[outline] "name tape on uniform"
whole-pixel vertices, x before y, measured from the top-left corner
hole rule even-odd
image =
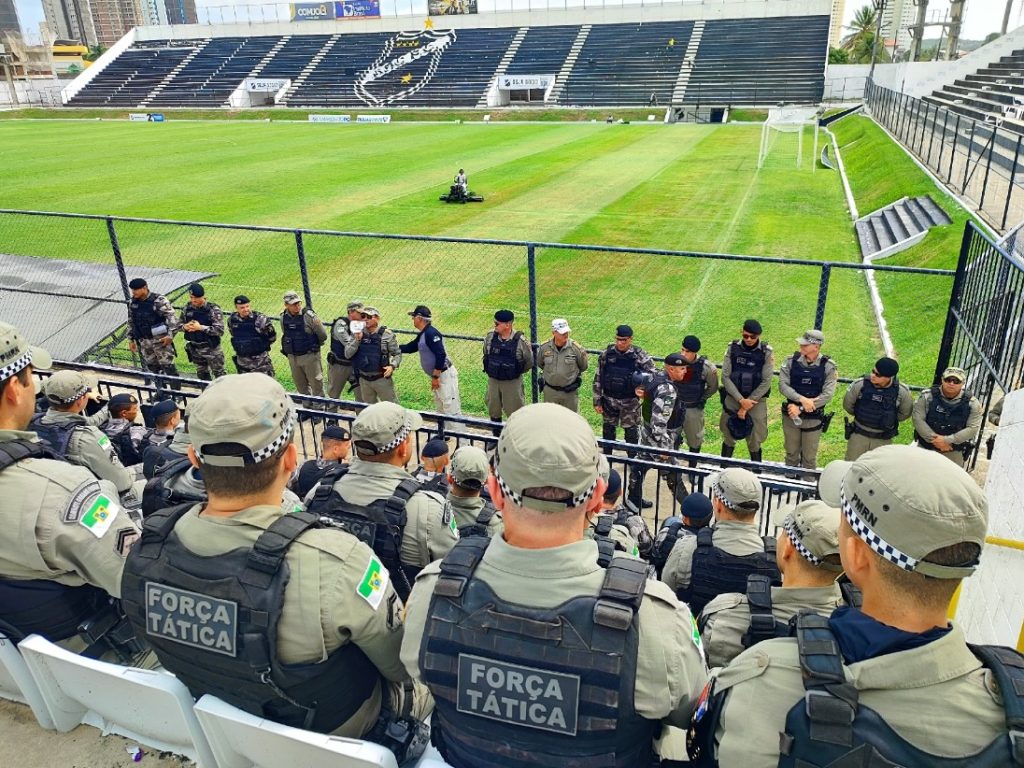
[[[236,656],[237,621],[238,605],[232,601],[214,598],[205,595],[152,582],[146,582],[146,633],[188,646],[229,656]]]
[[[506,663],[467,654],[458,654],[457,711],[516,725],[567,735],[576,735],[579,705],[580,677],[576,675],[557,673],[525,666]]]

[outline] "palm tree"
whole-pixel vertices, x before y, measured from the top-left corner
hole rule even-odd
[[[843,38],[840,48],[848,53],[850,63],[867,63],[871,61],[878,21],[877,9],[870,5],[866,5],[858,9],[851,24],[846,27],[851,31]],[[883,44],[878,49],[877,57],[879,61],[889,61],[890,57]]]

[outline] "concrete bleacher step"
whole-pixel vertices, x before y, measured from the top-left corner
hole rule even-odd
[[[257,77],[263,70],[276,56],[280,51],[291,39],[292,35],[285,35],[276,43],[252,71],[248,77]]]
[[[557,102],[570,76],[581,51],[593,26],[589,24],[582,24],[567,56],[556,78],[556,82],[550,93],[549,100],[553,103]]]
[[[505,74],[509,66],[519,49],[529,30],[529,27],[523,26],[518,29],[514,37],[506,50],[486,88],[477,103],[477,107],[488,107],[488,95],[497,82],[498,78]]]
[[[914,198],[904,198],[862,217],[855,222],[855,228],[864,261],[871,261],[887,257],[906,249],[921,241],[931,227],[951,224],[951,219],[928,195]]]
[[[693,28],[676,81],[673,91],[672,104],[682,103],[685,97],[687,86],[693,71],[693,65],[696,59],[706,24],[705,20],[701,19],[694,22]]]
[[[203,38],[199,43],[191,52],[168,73],[138,105],[140,107],[148,106],[151,101],[190,63],[197,57],[210,42],[212,38]]]
[[[288,105],[288,101],[295,93],[306,81],[309,76],[325,58],[341,38],[341,34],[334,34],[329,38],[294,80],[281,100],[281,105]]]

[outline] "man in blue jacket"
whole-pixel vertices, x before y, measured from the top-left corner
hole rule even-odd
[[[461,415],[461,406],[458,381],[458,372],[452,360],[447,356],[441,334],[432,324],[432,315],[430,309],[423,305],[418,305],[414,310],[408,313],[418,334],[414,340],[400,346],[401,351],[405,353],[418,352],[422,369],[431,379],[431,385],[436,412],[449,415]]]

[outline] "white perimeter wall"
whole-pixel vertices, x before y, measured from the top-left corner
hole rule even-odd
[[[987,544],[983,553],[980,567],[973,577],[965,579],[955,621],[965,630],[969,641],[976,643],[998,644],[1016,647],[1024,622],[1024,551],[1010,547]],[[1017,390],[1006,397],[985,490],[989,501],[989,536],[1020,543],[1024,542],[1024,390]]]

